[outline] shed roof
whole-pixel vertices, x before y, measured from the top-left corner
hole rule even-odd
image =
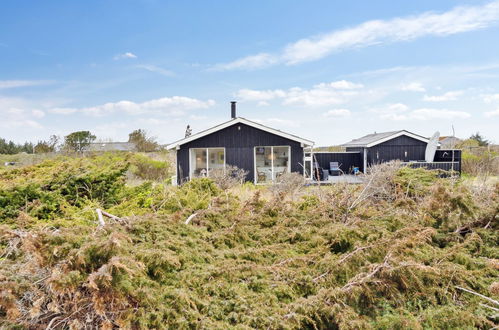
[[[85,149],[87,151],[132,151],[136,148],[134,143],[126,142],[93,142],[88,145]]]
[[[377,133],[369,134],[341,145],[341,146],[346,147],[371,147],[384,142],[403,135],[428,143],[429,139],[419,135],[410,132],[405,130],[400,130],[398,131],[394,131]]]
[[[302,143],[305,146],[312,146],[315,142],[305,139],[301,138],[297,136],[275,129],[269,127],[241,117],[237,117],[228,121],[215,126],[197,133],[190,136],[167,145],[168,150],[176,148],[182,145],[200,138],[218,131],[236,124],[241,123],[267,132],[276,135],[295,141]]]

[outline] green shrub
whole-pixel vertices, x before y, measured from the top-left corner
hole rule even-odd
[[[460,181],[452,183],[430,172],[403,168],[382,176],[367,194],[365,185],[322,187],[299,190],[303,197],[296,201],[282,201],[265,187],[248,187],[224,191],[207,178],[193,180],[179,187],[148,181],[136,186],[127,186],[123,178],[131,157],[122,155],[104,155],[90,158],[56,160],[0,173],[0,211],[9,224],[0,226],[0,327],[46,328],[50,325],[55,328],[182,328],[349,329],[492,328],[498,324],[493,311],[483,306],[484,299],[457,289],[460,285],[497,300],[499,268],[498,225],[499,186],[477,192]],[[95,224],[95,208],[105,206],[109,212],[126,218],[124,223],[107,220],[104,227]],[[42,225],[23,226],[23,219],[31,216]],[[195,213],[188,225],[184,219]]]
[[[169,178],[173,175],[170,171],[170,164],[164,161],[160,161],[152,159],[144,155],[136,154],[131,160],[131,170],[133,174],[142,179],[146,180],[163,181]]]
[[[86,158],[77,158],[73,159],[62,157],[58,159],[45,161],[37,165],[0,171],[0,221],[16,218],[20,211],[26,212],[30,215],[39,219],[52,219],[65,215],[65,211],[70,211],[72,207],[83,208],[88,204],[96,203],[106,208],[118,203],[125,188],[126,179],[125,174],[129,166],[127,158],[112,154]]]

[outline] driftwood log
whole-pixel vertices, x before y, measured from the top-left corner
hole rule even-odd
[[[188,217],[185,221],[184,223],[187,225],[188,224],[189,224],[192,219],[197,216],[198,213],[194,213]]]
[[[499,306],[499,301],[495,300],[491,298],[476,292],[469,289],[464,288],[459,286],[456,286],[454,287],[460,290],[464,291],[482,298],[494,304]],[[489,305],[488,307],[490,307]]]
[[[105,225],[104,216],[124,224],[125,220],[100,209],[96,209],[96,212],[98,216],[99,226],[103,226]]]

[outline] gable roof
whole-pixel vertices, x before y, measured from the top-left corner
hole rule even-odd
[[[405,130],[401,130],[397,131],[394,131],[378,133],[370,134],[343,144],[340,146],[347,147],[366,147],[368,148],[382,143],[400,136],[404,135],[426,143],[428,143],[429,139],[419,135],[410,132]]]
[[[267,132],[276,135],[304,144],[306,146],[312,146],[315,142],[287,133],[283,132],[249,120],[241,117],[237,117],[228,121],[197,133],[190,136],[167,145],[167,149],[170,150],[178,147],[182,145],[200,138],[205,136],[216,132],[233,125],[241,123]]]
[[[135,145],[134,143],[126,142],[93,142],[88,145],[85,149],[85,151],[131,151],[135,150]]]

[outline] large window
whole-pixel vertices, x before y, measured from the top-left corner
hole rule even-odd
[[[190,150],[190,178],[203,177],[207,177],[210,175],[210,171],[219,170],[219,169],[223,170],[225,167],[225,148],[194,148]]]
[[[290,146],[264,146],[260,147],[255,147],[255,183],[266,183],[274,181],[282,174],[290,171]]]

